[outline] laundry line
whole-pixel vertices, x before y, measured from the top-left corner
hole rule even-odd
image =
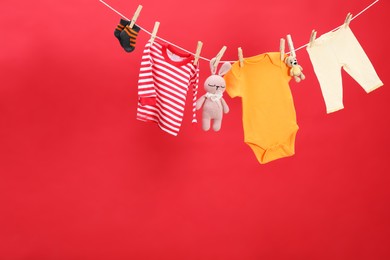
[[[156,35],[156,38],[177,48],[190,54],[194,55],[196,54],[179,46],[160,37]],[[132,20],[126,17],[126,16],[122,14],[118,11],[102,0],[98,0],[103,4],[126,20],[130,21]],[[355,19],[366,11],[379,1],[380,0],[375,0],[374,2],[369,5],[356,15],[352,17],[351,21]],[[152,33],[137,24],[138,27],[143,31],[150,35],[152,35]],[[304,47],[308,46],[308,43],[294,49],[294,51],[297,51],[304,48]],[[198,58],[209,62],[211,61],[211,60],[201,56]],[[339,26],[330,31],[331,32],[338,30],[342,25]],[[220,61],[220,63],[227,62],[233,63],[237,61],[236,60],[234,61]],[[290,52],[285,53],[289,55]]]

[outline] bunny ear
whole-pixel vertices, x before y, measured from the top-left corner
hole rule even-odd
[[[215,75],[216,74],[217,66],[214,66],[214,64],[216,60],[216,58],[212,58],[210,61],[210,68],[212,75]]]
[[[231,68],[231,64],[229,62],[225,62],[220,69],[218,74],[221,76],[225,75]]]

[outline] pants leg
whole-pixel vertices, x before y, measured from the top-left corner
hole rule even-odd
[[[362,88],[368,93],[383,85],[374,68],[371,62],[362,47],[353,33],[349,27],[345,28],[341,28],[342,37],[336,38],[334,43],[336,55],[338,56],[340,61],[343,65],[344,70],[361,85]]]
[[[325,102],[326,108],[327,113],[331,113],[339,110],[344,108],[343,103],[342,76],[341,78],[341,66],[335,54],[330,47],[326,42],[320,44],[312,46],[311,48],[307,48],[308,53],[312,63],[315,73],[320,84],[321,89],[323,97]]]

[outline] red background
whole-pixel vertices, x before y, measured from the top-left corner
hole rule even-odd
[[[390,215],[389,118],[388,27],[389,1],[381,1],[351,23],[351,27],[386,86],[368,94],[348,75],[343,72],[345,110],[327,115],[317,79],[305,49],[297,52],[299,62],[304,68],[307,79],[300,84],[290,83],[300,128],[297,136],[295,156],[260,165],[251,150],[243,141],[241,118],[241,100],[225,97],[232,111],[225,115],[221,132],[202,132],[200,124],[191,125],[190,101],[179,137],[170,136],[153,125],[136,120],[137,84],[141,55],[149,36],[142,31],[138,37],[136,50],[131,53],[124,52],[112,34],[121,17],[96,0],[20,1],[2,0],[0,11],[1,36],[0,53],[0,259],[266,259],[390,259]],[[156,20],[161,22],[158,35],[194,52],[198,39],[204,42],[202,56],[212,58],[225,44],[228,48],[222,60],[237,60],[237,47],[242,47],[246,57],[270,51],[278,51],[280,38],[291,33],[296,48],[307,43],[312,29],[317,29],[318,36],[342,24],[348,12],[356,14],[370,4],[371,0],[347,1],[334,0],[224,1],[199,0],[139,1],[109,0],[109,4],[131,18],[139,3],[144,7],[138,20],[141,26],[151,31]],[[201,61],[200,94],[204,94],[202,82],[209,74],[208,62]]]

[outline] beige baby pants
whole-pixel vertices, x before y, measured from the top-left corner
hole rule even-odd
[[[316,75],[320,84],[323,97],[325,101],[327,113],[331,113],[344,108],[343,103],[343,95],[342,82],[341,67],[353,78],[359,83],[364,90],[368,93],[383,85],[369,59],[353,33],[349,27],[344,25],[337,30],[324,34],[315,40],[311,47],[307,46],[307,51],[309,55]]]

